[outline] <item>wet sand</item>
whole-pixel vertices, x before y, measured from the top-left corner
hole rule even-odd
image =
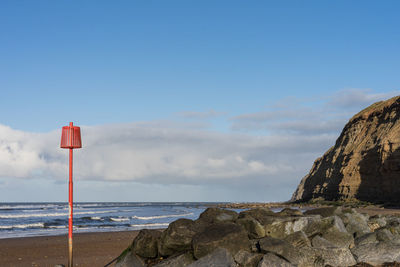
[[[20,267],[35,266],[54,267],[55,264],[63,264],[68,267],[68,252],[67,235],[60,236],[47,236],[37,237],[15,238],[0,239],[0,266],[11,266]],[[121,254],[132,242],[139,231],[128,231],[126,232],[85,233],[74,234],[74,266],[87,266],[92,267],[103,266],[110,262]]]

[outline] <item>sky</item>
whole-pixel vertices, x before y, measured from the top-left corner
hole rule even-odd
[[[300,181],[309,171],[315,159],[331,147],[351,116],[371,104],[400,94],[400,1],[234,1],[179,1],[175,0],[161,1],[6,1],[0,1],[0,202],[67,201],[68,177],[68,151],[60,148],[61,127],[71,122],[81,127],[83,148],[74,151],[74,201],[202,201],[267,202],[289,200]]]

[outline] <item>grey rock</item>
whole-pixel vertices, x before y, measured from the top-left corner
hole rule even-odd
[[[161,255],[165,256],[169,256],[180,252],[184,252],[190,250],[191,248],[192,239],[196,232],[193,221],[188,219],[178,219],[170,224],[167,229],[162,232],[160,240],[158,244],[158,250]]]
[[[322,237],[318,235],[317,235],[313,237],[311,241],[312,247],[319,248],[330,248],[337,247],[334,244]]]
[[[270,217],[272,220],[269,222],[264,224],[265,232],[266,232],[266,236],[270,236],[276,238],[283,238],[297,231],[300,231],[308,228],[310,224],[313,224],[321,221],[320,216],[304,216],[300,217],[298,216],[294,217]]]
[[[251,253],[247,251],[241,250],[239,252],[235,254],[234,258],[235,262],[239,264],[239,266],[248,267],[256,267],[260,261],[263,256],[263,254],[257,253]]]
[[[211,253],[203,257],[189,265],[187,266],[190,267],[236,267],[236,264],[231,254],[227,249],[223,248],[218,248]]]
[[[58,264],[54,265],[54,267],[65,267],[65,265],[63,264]]]
[[[322,263],[323,261],[324,266],[328,265],[329,266],[351,266],[356,264],[357,263],[354,257],[351,252],[348,248],[326,248],[328,249],[320,248],[312,248],[312,253],[309,253],[314,255],[314,265],[318,265]]]
[[[348,233],[340,217],[336,216],[327,217],[309,224],[304,230],[307,236],[312,236],[319,235],[321,236],[333,244],[334,246],[348,248],[354,246],[354,239],[352,235]]]
[[[329,217],[337,215],[342,214],[342,208],[340,207],[323,207],[321,208],[311,209],[304,212],[304,215],[319,215],[322,217]]]
[[[116,262],[115,267],[145,267],[146,265],[142,259],[131,251],[130,251],[124,255],[121,259]]]
[[[254,209],[246,210],[239,213],[239,214],[238,218],[242,218],[250,216],[258,221],[263,225],[267,223],[270,223],[276,215],[274,212],[267,208],[256,208]]]
[[[161,236],[161,232],[153,230],[143,229],[144,230],[140,230],[139,234],[137,236],[134,240],[132,246],[134,252],[138,255],[145,258],[153,258],[157,257],[158,253],[158,240]]]
[[[355,237],[358,237],[371,232],[371,230],[368,224],[368,216],[358,213],[352,210],[352,212],[343,213],[342,215],[339,215],[343,222],[346,228],[347,232]]]
[[[259,261],[258,267],[294,267],[297,265],[294,265],[282,258],[272,253],[267,253],[267,255],[266,253],[260,262]]]
[[[370,217],[368,221],[368,225],[371,231],[374,231],[379,228],[382,227],[386,226],[386,218],[381,215],[376,215],[371,217]]]
[[[297,248],[305,247],[310,247],[311,245],[311,243],[306,234],[302,231],[297,231],[293,233],[287,236],[286,236],[284,240],[288,242]]]
[[[385,242],[388,241],[392,241],[394,238],[394,236],[388,229],[384,228],[380,228],[376,230],[375,233],[377,241],[381,241]]]
[[[378,243],[377,237],[375,232],[371,233],[369,233],[356,238],[355,241],[355,246],[361,246],[367,244],[374,243]]]
[[[192,254],[190,253],[186,253],[178,256],[168,258],[153,266],[156,267],[185,267],[189,265],[194,262],[194,259]]]
[[[265,236],[265,230],[263,226],[255,219],[251,217],[244,217],[246,218],[241,218],[236,221],[236,223],[244,227],[246,230],[250,239],[261,238]]]
[[[303,214],[300,210],[296,209],[289,208],[285,208],[283,209],[279,212],[276,214],[279,216],[302,216]]]
[[[381,242],[377,243],[370,243],[357,246],[351,249],[351,251],[358,262],[365,262],[373,265],[377,265],[382,264],[385,262],[389,262],[400,261],[400,245],[397,245],[390,242]]]
[[[259,242],[260,249],[262,253],[269,253],[267,252],[275,253],[289,262],[297,265],[304,261],[304,259],[305,255],[304,255],[292,245],[288,242],[284,240],[274,238],[270,237],[266,237],[262,239]]]
[[[226,248],[233,256],[240,250],[245,250],[250,251],[250,242],[247,233],[244,228],[239,225],[231,223],[220,223],[218,224],[213,224],[205,228],[203,232],[196,234],[193,238],[192,245],[195,258],[199,259],[212,252],[217,248]]]
[[[217,208],[208,208],[202,213],[201,213],[198,220],[204,222],[211,224],[212,223],[227,222],[231,222],[235,221],[238,217],[238,213],[235,212],[235,211]]]

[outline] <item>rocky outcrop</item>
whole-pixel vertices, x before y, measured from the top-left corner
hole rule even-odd
[[[389,100],[375,103],[354,116],[345,126],[335,145],[326,152],[322,157],[317,159],[308,175],[302,179],[291,200],[301,202],[312,200],[345,201],[365,201],[373,203],[400,203],[400,97],[395,97]]]
[[[172,223],[161,233],[156,229],[154,233],[148,230],[142,230],[137,236],[130,247],[119,257],[116,267],[166,267],[170,266],[193,267],[225,266],[240,267],[285,266],[307,267],[342,266],[380,266],[386,262],[400,262],[400,218],[392,216],[369,217],[354,210],[336,207],[317,209],[303,213],[298,210],[287,210],[276,213],[266,209],[258,209],[243,211],[239,214],[233,211],[224,210],[215,208],[207,210],[195,221],[180,219]],[[264,231],[254,230],[262,227]]]

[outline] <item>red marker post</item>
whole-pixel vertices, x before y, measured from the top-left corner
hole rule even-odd
[[[69,251],[68,266],[73,267],[73,246],[72,242],[73,238],[72,239],[73,227],[73,149],[81,148],[82,146],[80,128],[81,127],[73,126],[73,122],[70,122],[69,126],[62,127],[61,143],[60,147],[62,148],[69,149],[69,221],[68,244]]]

